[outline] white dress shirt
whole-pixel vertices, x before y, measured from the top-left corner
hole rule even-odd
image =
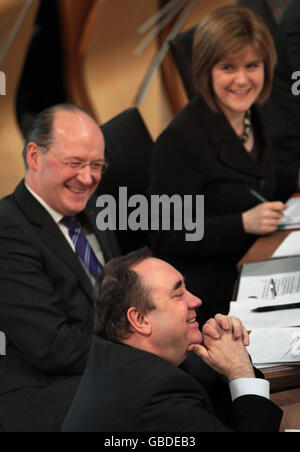
[[[229,386],[231,394],[232,402],[239,397],[246,395],[255,395],[263,397],[270,399],[270,383],[266,380],[254,378],[240,378],[233,381],[229,383]]]
[[[75,254],[76,252],[74,245],[70,237],[69,232],[67,227],[60,223],[63,217],[63,215],[59,213],[54,210],[38,195],[27,185],[25,184],[26,188],[32,195],[42,206],[49,214],[52,218],[59,228],[72,249]],[[102,266],[105,266],[105,261],[104,256],[99,243],[94,234],[88,234],[86,237],[96,257]],[[93,284],[95,283],[95,278],[90,273],[84,264],[82,264],[90,279]]]

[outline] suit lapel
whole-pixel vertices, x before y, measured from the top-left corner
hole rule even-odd
[[[225,165],[241,173],[260,178],[264,176],[264,169],[268,160],[268,153],[265,151],[268,146],[267,140],[262,122],[256,108],[254,106],[252,115],[253,121],[256,125],[255,130],[261,131],[260,141],[264,144],[258,162],[256,162],[246,150],[238,137],[233,130],[225,116],[211,111],[199,95],[191,105],[204,126],[209,140],[215,147],[219,160]]]
[[[43,241],[48,248],[58,256],[58,258],[65,262],[68,266],[76,275],[80,284],[88,296],[93,300],[93,287],[80,261],[69,245],[64,236],[55,222],[49,214],[37,200],[31,195],[22,182],[17,188],[15,192],[15,198],[20,208],[23,212],[27,219],[38,232]]]

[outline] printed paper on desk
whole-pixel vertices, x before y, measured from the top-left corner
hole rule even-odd
[[[250,337],[250,345],[248,349],[254,364],[260,366],[266,364],[282,364],[289,363],[300,364],[300,328],[269,328],[267,329],[258,329],[252,330]]]
[[[262,312],[258,313],[251,310],[270,305],[276,305],[291,304],[300,300],[300,293],[290,295],[278,298],[275,300],[266,300],[262,299],[252,300],[247,300],[240,302],[232,302],[230,305],[230,315],[239,318],[242,322],[247,330],[252,330],[258,328],[292,327],[300,327],[300,309],[289,309],[277,311]]]
[[[272,259],[244,264],[241,271],[236,300],[246,300],[249,298],[258,298],[271,299],[277,296],[282,296],[288,294],[292,294],[300,291],[300,256],[296,256],[282,257],[283,258]]]
[[[277,297],[300,292],[300,271],[296,272],[275,274],[270,276],[242,276],[239,287],[237,301],[250,299],[259,299],[272,300],[273,296],[270,283],[272,279],[275,285]]]
[[[300,255],[300,231],[294,231],[296,232],[291,232],[289,235],[282,243],[277,249],[273,255],[272,258]]]

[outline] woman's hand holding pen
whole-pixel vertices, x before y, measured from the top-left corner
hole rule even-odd
[[[266,202],[259,205],[243,213],[242,216],[243,224],[245,232],[250,234],[261,235],[266,235],[275,232],[280,224],[285,211],[288,207],[287,205],[279,201],[277,202]]]

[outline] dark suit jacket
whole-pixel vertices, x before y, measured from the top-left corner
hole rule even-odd
[[[120,344],[113,343],[95,336],[87,367],[72,405],[63,425],[63,432],[221,432],[230,431],[229,425],[236,431],[267,431],[274,432],[279,430],[282,413],[280,409],[267,399],[256,396],[243,396],[231,403],[228,387],[221,376],[209,369],[200,359],[190,356],[184,364],[185,370],[180,369],[158,356]],[[215,399],[216,405],[228,407],[227,418],[222,421],[216,417],[214,402],[209,396],[217,391],[219,399]],[[189,375],[189,369],[196,374]]]
[[[300,70],[300,6],[298,0],[293,0],[286,8],[276,35],[276,47],[278,55],[278,62],[275,70],[275,74],[269,114],[269,126],[273,143],[279,162],[282,164],[293,168],[297,166],[300,167],[300,95],[296,96],[292,94],[292,86],[296,81],[291,79],[293,73]],[[298,79],[298,92],[299,90],[299,77]]]
[[[292,193],[297,191],[298,175],[297,170],[276,172],[271,144],[258,111],[254,107],[253,116],[253,124],[256,138],[261,145],[261,153],[258,162],[246,151],[224,115],[213,113],[199,95],[175,118],[175,119],[156,141],[152,166],[150,194],[205,195],[204,239],[197,242],[189,242],[185,240],[186,231],[165,231],[151,232],[150,237],[153,252],[158,256],[168,261],[182,272],[187,279],[187,285],[191,292],[203,299],[204,307],[200,310],[204,320],[219,312],[228,313],[228,303],[232,298],[234,282],[237,276],[236,265],[257,237],[244,233],[241,214],[261,203],[248,192],[251,187],[270,200],[287,199]]]
[[[0,201],[0,328],[7,336],[7,356],[0,358],[0,425],[7,431],[59,431],[64,417],[71,402],[85,367],[90,347],[93,328],[93,287],[81,263],[48,213],[27,190],[22,181],[13,195]],[[95,218],[91,205],[84,213],[100,243],[107,261],[120,252],[113,236],[109,233],[99,233],[96,228]]]

